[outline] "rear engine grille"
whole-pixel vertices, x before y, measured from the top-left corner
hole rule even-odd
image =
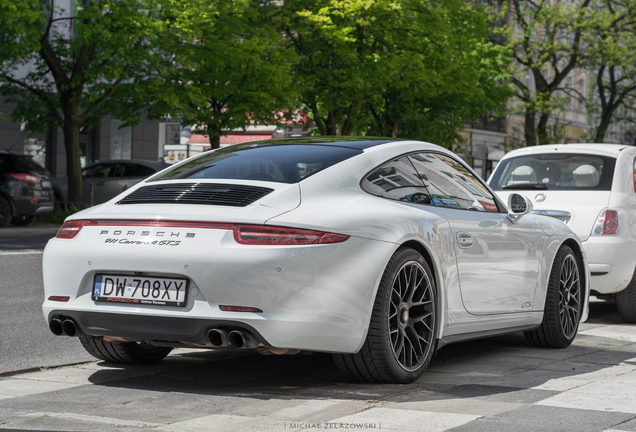
[[[183,183],[146,186],[135,191],[121,200],[117,204],[143,204],[150,203],[173,204],[197,204],[244,207],[271,193],[274,189],[262,187],[231,184]]]

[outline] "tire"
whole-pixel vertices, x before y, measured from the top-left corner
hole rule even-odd
[[[571,344],[577,333],[582,310],[583,291],[582,276],[582,263],[571,248],[565,245],[560,248],[555,257],[551,271],[547,292],[543,320],[541,326],[535,330],[523,332],[528,344],[538,347],[565,348]]]
[[[415,381],[428,367],[435,349],[437,321],[437,295],[434,280],[429,266],[422,256],[415,250],[403,247],[397,250],[387,265],[381,280],[373,309],[367,337],[360,351],[355,354],[333,354],[334,361],[342,374],[354,380],[396,383],[409,383]]]
[[[631,281],[625,289],[616,294],[616,302],[618,311],[621,318],[627,323],[636,324],[636,271],[635,271]]]
[[[34,221],[35,217],[35,215],[25,215],[21,216],[17,216],[12,218],[11,223],[16,226],[26,226],[30,224]]]
[[[145,343],[129,342],[105,342],[101,337],[85,336],[80,336],[80,341],[87,352],[98,359],[113,363],[136,364],[146,364],[158,362],[167,356],[173,349],[169,347],[155,347]]]
[[[12,218],[12,209],[10,203],[5,198],[0,197],[0,228],[8,225]]]

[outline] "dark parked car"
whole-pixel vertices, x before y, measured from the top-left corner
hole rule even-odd
[[[50,175],[47,170],[32,160],[30,156],[16,154],[0,151],[0,227],[4,227],[11,222],[15,225],[27,225],[32,222],[36,215],[53,211],[54,205],[54,197]]]
[[[143,160],[106,160],[91,164],[82,169],[84,195],[83,204],[90,206],[106,202],[140,181],[169,166],[166,162]],[[67,176],[53,179],[56,194],[59,201],[66,203],[68,199],[68,191]]]

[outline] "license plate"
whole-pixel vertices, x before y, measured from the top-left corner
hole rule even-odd
[[[43,182],[41,183],[43,188],[50,188],[51,186],[51,182],[47,180],[43,180],[45,181],[41,181]]]
[[[102,274],[95,276],[92,297],[93,301],[159,306],[185,307],[187,292],[187,279],[145,277]]]

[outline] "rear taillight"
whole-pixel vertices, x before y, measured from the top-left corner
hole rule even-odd
[[[55,238],[70,239],[75,237],[80,231],[84,226],[91,225],[96,225],[96,221],[92,220],[73,220],[69,221],[66,221],[58,231]]]
[[[350,236],[325,232],[301,229],[281,227],[274,227],[258,225],[234,225],[234,237],[238,244],[259,245],[286,245],[323,244],[343,242]]]
[[[235,241],[240,244],[251,245],[303,245],[336,243],[346,241],[350,236],[319,231],[282,227],[277,227],[258,225],[249,225],[215,222],[177,221],[147,220],[72,220],[64,222],[55,238],[70,239],[75,238],[84,226],[132,226],[155,227],[189,228],[212,229],[233,230]]]
[[[36,185],[38,181],[38,177],[35,176],[30,174],[22,173],[8,173],[8,175],[17,180],[21,181],[30,185]]]
[[[619,218],[618,211],[614,210],[603,210],[599,216],[592,231],[592,235],[614,235],[618,233],[619,223]]]

